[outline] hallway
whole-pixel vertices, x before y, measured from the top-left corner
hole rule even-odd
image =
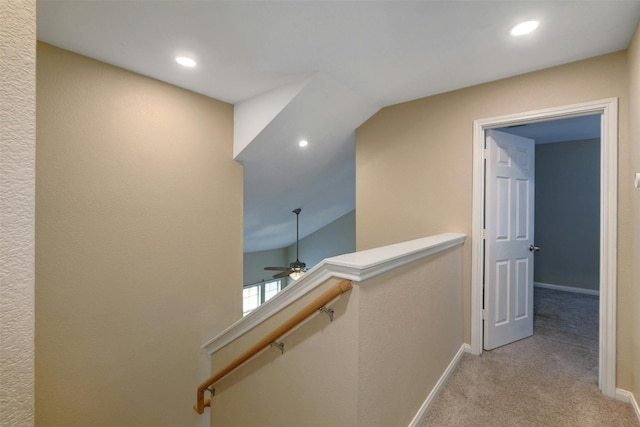
[[[594,296],[536,288],[534,305],[535,309],[534,336],[484,353],[480,357],[466,354],[427,414],[422,426],[578,426],[582,427],[611,426],[629,427],[640,425],[631,406],[603,396],[598,389],[598,297]]]

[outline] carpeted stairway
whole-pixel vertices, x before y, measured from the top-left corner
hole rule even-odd
[[[436,426],[443,427],[494,426],[633,427],[640,426],[632,406],[603,396],[597,388],[598,366],[598,298],[594,296],[536,288],[535,293],[534,336],[476,356],[465,354],[454,372],[428,412],[421,427]]]

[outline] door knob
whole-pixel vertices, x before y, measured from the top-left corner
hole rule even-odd
[[[540,250],[540,247],[538,247],[532,244],[533,245],[530,245],[528,249],[532,252],[536,252]]]

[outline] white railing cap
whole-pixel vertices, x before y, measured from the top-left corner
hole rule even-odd
[[[420,259],[437,253],[461,244],[465,241],[466,235],[462,233],[444,233],[431,236],[362,251],[342,255],[325,259],[308,271],[302,277],[255,310],[236,322],[216,336],[202,345],[202,349],[212,354],[233,341],[331,278],[346,279],[356,282],[360,282]]]

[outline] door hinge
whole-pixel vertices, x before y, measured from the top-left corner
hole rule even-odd
[[[482,152],[483,159],[487,159],[488,153],[487,154],[487,150],[485,147]]]
[[[487,239],[488,237],[488,231],[487,229],[483,229],[482,232],[482,237],[483,239]]]
[[[483,309],[482,312],[482,318],[483,320],[487,320],[488,316],[488,312],[487,309]]]

